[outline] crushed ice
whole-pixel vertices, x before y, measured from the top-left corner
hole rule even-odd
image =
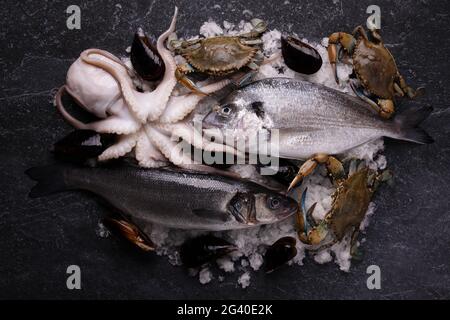
[[[215,233],[216,235],[235,244],[238,250],[216,261],[218,271],[210,266],[196,270],[190,269],[190,275],[198,277],[201,284],[207,284],[215,279],[213,272],[218,273],[217,280],[221,282],[228,277],[230,273],[241,272],[236,282],[243,288],[249,287],[251,278],[251,272],[259,270],[264,262],[263,257],[267,247],[282,237],[291,236],[297,239],[293,217],[279,223],[245,230],[236,230]],[[327,86],[349,94],[353,94],[346,84],[352,70],[350,66],[342,64],[338,65],[338,73],[341,85],[336,84],[328,58],[327,49],[328,39],[324,38],[318,42],[313,42],[303,38],[301,40],[308,43],[317,49],[323,60],[323,66],[316,74],[310,75],[299,74],[289,69],[284,63],[282,59],[275,59],[272,63],[261,66],[256,79],[278,76],[302,79]],[[317,203],[314,215],[316,219],[322,219],[331,206],[334,189],[328,179],[324,168],[320,167],[312,175],[305,179],[297,194],[301,194],[306,186],[309,190],[305,207],[310,207],[313,203]],[[166,256],[172,265],[181,265],[177,249],[185,240],[207,233],[200,232],[168,229],[160,226],[153,226],[149,233],[152,240],[157,247],[157,254]],[[384,141],[380,139],[355,148],[343,156],[344,159],[357,158],[365,161],[368,166],[373,169],[385,169],[387,164],[386,159],[381,153],[384,149]],[[328,249],[322,250],[316,253],[310,253],[316,263],[322,264],[334,261],[342,271],[348,272],[352,264],[348,238]],[[210,19],[201,26],[199,34],[205,37],[210,37],[220,35],[234,35],[245,32],[249,32],[252,28],[251,23],[243,20],[236,25],[225,20],[221,26]],[[262,37],[265,57],[270,57],[280,52],[280,42],[281,32],[275,29],[267,31]],[[297,256],[289,263],[301,266],[306,255],[305,248],[301,242],[297,241]],[[374,213],[376,208],[375,204],[371,202],[365,219],[361,225],[361,231],[365,230],[369,223],[369,219]],[[148,83],[134,83],[142,88],[149,90]],[[102,225],[98,232],[101,237],[107,236]],[[130,59],[124,58],[124,62],[132,70]],[[238,170],[251,170],[247,173],[251,175],[253,169],[243,167]],[[176,56],[177,62],[183,61],[181,57]],[[214,8],[221,9],[217,4]],[[188,38],[193,39],[199,36]]]

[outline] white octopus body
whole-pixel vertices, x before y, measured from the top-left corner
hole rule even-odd
[[[56,98],[58,109],[63,116],[70,124],[79,129],[89,129],[101,133],[128,134],[135,132],[139,129],[141,125],[137,118],[134,116],[123,99],[122,93],[115,78],[109,73],[102,69],[90,64],[85,63],[80,56],[72,65],[69,69],[67,76],[66,86],[62,88]],[[78,103],[82,107],[102,120],[92,123],[86,124],[81,122],[70,115],[63,106],[61,101],[61,95],[64,90],[68,92]],[[126,69],[117,58],[113,60],[100,54],[96,54],[98,60],[106,61],[116,68],[117,72],[126,73]]]

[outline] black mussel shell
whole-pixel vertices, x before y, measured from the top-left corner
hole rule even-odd
[[[257,166],[257,171],[261,174],[263,168],[266,170],[274,170],[273,174],[268,176],[268,178],[271,178],[285,186],[289,186],[292,181],[296,176],[298,172],[299,167],[294,163],[286,159],[279,159],[278,168],[272,168],[268,166]]]
[[[135,247],[145,252],[150,252],[155,250],[155,246],[149,237],[134,224],[129,221],[123,219],[118,217],[106,217],[102,222],[110,232],[119,237],[126,240]]]
[[[135,70],[142,78],[148,81],[156,81],[162,79],[165,71],[165,66],[163,61],[155,45],[155,41],[149,38],[141,28],[139,28],[135,35],[131,49],[130,59]]]
[[[78,164],[86,164],[91,159],[95,159],[107,149],[107,148],[113,144],[114,140],[113,135],[108,135],[98,134],[97,132],[89,130],[76,130],[71,133],[54,145],[54,154],[57,159]]]
[[[282,49],[282,54],[286,65],[291,69],[299,73],[310,75],[315,73],[320,70],[323,62],[321,57],[317,50],[311,46],[305,43],[294,37],[290,36],[284,37],[283,35],[281,39]]]
[[[210,235],[202,236],[192,239],[188,240],[181,246],[180,251],[180,257],[183,264],[188,268],[194,268],[199,267],[205,264],[221,257],[237,249],[234,245],[220,238]]]
[[[277,241],[271,246],[267,250],[265,256],[265,269],[266,273],[270,273],[287,263],[297,255],[296,243],[296,239],[292,237],[283,237]]]

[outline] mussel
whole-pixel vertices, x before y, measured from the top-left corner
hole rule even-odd
[[[282,50],[282,54],[286,65],[291,69],[299,73],[310,75],[315,73],[320,70],[323,62],[321,57],[319,53],[316,49],[294,37],[290,36],[282,36],[281,40]]]
[[[113,233],[125,239],[138,248],[146,252],[155,251],[155,246],[147,235],[140,230],[137,226],[128,221],[124,220],[120,218],[116,218],[108,217],[103,220],[103,224]]]
[[[265,272],[270,273],[282,266],[294,258],[297,254],[296,243],[296,239],[292,237],[283,237],[277,241],[267,249],[265,256]]]
[[[135,35],[131,49],[130,57],[133,67],[138,74],[145,80],[150,81],[155,81],[159,80],[163,77],[165,70],[165,66],[163,60],[158,52],[153,38],[149,38],[142,28],[139,28]]]
[[[77,130],[72,132],[54,145],[54,154],[57,159],[79,164],[85,164],[91,160],[95,159],[107,149],[107,148],[113,144],[114,138],[112,135],[100,134],[94,131],[88,130]]]
[[[206,235],[195,238],[188,240],[181,246],[180,251],[180,257],[183,264],[188,268],[193,268],[202,266],[204,264],[219,258],[233,251],[237,250],[236,246],[220,238],[210,235]]]
[[[293,180],[297,175],[299,167],[294,163],[289,160],[285,159],[279,159],[279,163],[277,167],[273,167],[261,165],[257,165],[257,170],[261,175],[263,168],[267,172],[272,171],[272,174],[266,176],[278,182],[287,187]]]

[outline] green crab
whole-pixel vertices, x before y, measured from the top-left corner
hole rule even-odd
[[[352,89],[358,97],[365,101],[378,112],[380,116],[387,119],[391,117],[395,111],[394,102],[394,96],[407,96],[412,99],[424,93],[424,88],[413,89],[407,85],[405,80],[399,72],[394,59],[391,53],[384,45],[378,29],[372,28],[368,35],[362,26],[357,26],[351,35],[343,32],[336,32],[329,36],[329,43],[328,50],[329,60],[332,66],[336,81],[339,85],[336,64],[338,57],[337,45],[341,45],[345,49],[345,53],[352,58],[354,74],[359,81],[359,86],[354,82],[350,82]]]
[[[260,37],[267,29],[267,24],[258,18],[251,21],[253,28],[250,32],[234,36],[220,36],[183,41],[172,39],[169,44],[176,54],[180,54],[185,58],[187,62],[178,66],[176,70],[176,77],[180,83],[192,91],[201,94],[205,94],[185,75],[192,72],[198,72],[213,76],[223,76],[232,74],[246,67],[251,71],[256,71],[264,60],[264,57],[261,50],[262,41]]]
[[[336,243],[342,241],[349,232],[352,232],[350,241],[351,255],[355,256],[357,247],[356,243],[361,224],[364,219],[373,195],[380,183],[391,179],[391,175],[390,171],[386,170],[380,173],[370,169],[364,165],[357,168],[356,162],[352,161],[350,165],[349,173],[348,177],[334,181],[337,186],[336,190],[332,197],[333,198],[332,207],[323,220],[316,222],[312,215],[315,208],[316,204],[312,205],[307,211],[305,207],[305,201],[307,190],[303,192],[301,200],[301,206],[297,218],[297,227],[299,239],[304,243],[315,247],[314,251],[330,247]]]

